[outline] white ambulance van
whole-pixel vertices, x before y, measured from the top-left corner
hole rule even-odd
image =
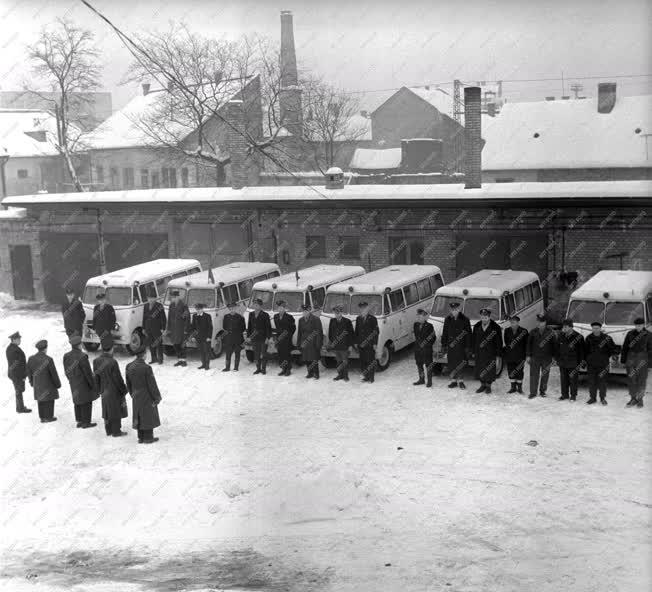
[[[245,321],[248,321],[248,313],[252,311],[251,302],[259,297],[263,302],[263,309],[269,313],[272,320],[272,329],[274,333],[273,313],[277,312],[277,302],[281,300],[285,301],[288,313],[292,314],[298,322],[302,312],[301,307],[305,304],[323,307],[327,288],[333,284],[347,280],[365,274],[365,269],[360,266],[321,264],[282,275],[272,280],[257,282],[253,287],[250,304],[246,311]],[[253,352],[251,346],[246,345],[246,355],[248,360],[253,362]],[[273,342],[268,347],[268,354],[277,352]],[[292,341],[296,347],[296,332]],[[300,353],[296,350],[292,353]]]
[[[447,361],[441,349],[441,338],[445,318],[450,312],[450,302],[459,302],[461,311],[469,318],[472,328],[480,319],[480,309],[487,308],[491,310],[491,317],[503,330],[509,326],[509,317],[517,314],[520,318],[520,324],[529,331],[537,325],[536,315],[544,313],[544,304],[541,285],[537,274],[529,271],[499,270],[485,269],[450,283],[437,290],[431,312],[430,320],[434,326],[437,338],[435,350],[435,362],[439,367]],[[502,370],[502,359],[496,370],[499,375]]]
[[[379,328],[379,338],[376,352],[377,366],[379,370],[385,370],[391,363],[393,353],[408,346],[414,342],[413,326],[416,321],[417,309],[431,310],[435,291],[445,283],[439,267],[430,265],[392,265],[332,286],[327,291],[322,320],[325,335],[327,335],[333,307],[338,305],[343,307],[343,314],[352,320],[355,327],[355,319],[359,312],[359,304],[364,301],[369,304],[370,313],[377,317]],[[325,365],[334,365],[334,354],[324,348],[323,353]],[[357,352],[352,351],[351,358],[359,357]]]
[[[634,328],[633,320],[639,317],[644,319],[648,330],[652,330],[652,271],[614,270],[601,270],[570,295],[567,317],[573,320],[575,330],[585,336],[591,332],[590,323],[596,321],[601,322],[603,331],[611,336],[615,344],[620,348],[628,331]],[[609,368],[612,373],[625,374],[626,370],[619,360],[611,363]]]
[[[171,299],[170,292],[177,289],[181,298],[189,308],[192,316],[196,303],[203,303],[205,307],[205,312],[211,316],[213,325],[212,348],[215,357],[220,356],[223,350],[223,343],[222,339],[223,331],[222,322],[225,315],[228,311],[227,307],[230,302],[238,302],[241,314],[248,303],[253,285],[257,282],[280,276],[280,270],[277,264],[273,263],[251,262],[236,262],[214,268],[210,272],[205,271],[171,281],[168,285],[164,303],[167,316]],[[194,338],[190,338],[186,343],[186,347],[197,348],[198,344]],[[173,353],[169,339],[166,335],[163,341],[169,354]]]
[[[116,324],[113,331],[114,343],[125,346],[130,353],[141,347],[143,343],[143,307],[147,300],[147,295],[150,290],[156,291],[158,301],[163,300],[167,285],[173,279],[201,271],[200,261],[192,259],[158,259],[88,279],[83,293],[82,301],[86,317],[83,339],[84,347],[89,351],[97,351],[101,341],[92,328],[93,310],[97,302],[96,297],[98,293],[105,293],[107,302],[115,308]]]

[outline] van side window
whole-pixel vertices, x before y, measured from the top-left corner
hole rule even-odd
[[[512,293],[502,297],[503,304],[502,302],[503,314],[503,319],[507,319],[515,313],[515,307],[514,296]]]
[[[148,283],[140,286],[141,302],[143,303],[147,301],[148,294],[153,291],[154,292],[156,292],[156,290],[154,282],[148,282]]]
[[[384,294],[383,297],[383,309],[382,314],[389,314],[391,309],[390,308],[389,294]]]
[[[534,302],[533,289],[531,284],[524,287],[525,293],[526,306],[528,306]]]
[[[139,288],[135,286],[133,287],[132,302],[135,305],[141,304],[142,301],[139,292]]]
[[[188,275],[196,273],[201,272],[201,268],[199,267],[195,267],[185,272],[186,275]]]
[[[257,280],[247,279],[238,283],[239,291],[242,299],[246,299],[250,297],[253,285]]]
[[[432,295],[432,291],[429,279],[427,278],[418,281],[418,286],[419,298],[422,300],[428,298]]]
[[[172,279],[171,276],[168,276],[164,278],[160,278],[156,280],[156,285],[158,296],[161,297],[163,296],[167,288],[168,283]]]
[[[186,277],[184,276],[188,275],[186,271],[182,271],[176,273],[171,276],[173,280],[181,277]]]
[[[260,281],[262,281],[266,279],[268,277],[264,274],[253,278],[252,283],[254,284]]]
[[[222,291],[224,300],[227,304],[231,302],[238,302],[240,299],[238,295],[237,285],[230,285],[228,286],[223,286]]]
[[[222,294],[220,290],[215,290],[216,300],[216,308],[222,308],[224,307],[224,303],[222,298]]]
[[[395,311],[401,310],[405,308],[405,302],[402,290],[400,289],[394,291],[389,294],[392,310]]]
[[[278,277],[280,274],[281,273],[277,270],[275,270],[271,272],[266,276],[269,278]]]
[[[515,295],[515,300],[516,312],[522,309],[527,305],[525,304],[526,300],[525,291],[523,287],[515,292],[514,297]]]
[[[648,324],[652,323],[652,296],[647,298],[646,303],[646,313],[647,317],[646,321]]]
[[[532,284],[534,299],[534,301],[539,301],[542,297],[542,293],[540,283],[537,281]]]
[[[436,274],[438,275],[432,276],[430,277],[430,281],[432,288],[432,293],[434,294],[438,288],[439,288],[444,285],[443,279],[440,274]]]
[[[322,307],[325,299],[325,288],[322,287],[314,290],[311,292],[312,300],[312,306],[315,307],[317,306]]]
[[[417,287],[417,283],[414,283],[404,287],[404,291],[406,302],[408,306],[415,303],[419,300]]]

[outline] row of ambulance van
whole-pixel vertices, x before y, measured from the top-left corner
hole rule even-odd
[[[381,371],[389,367],[394,353],[414,343],[413,328],[418,308],[428,310],[437,335],[436,364],[446,363],[440,347],[443,324],[451,302],[459,302],[464,313],[473,323],[479,320],[479,311],[484,308],[492,309],[492,317],[504,329],[510,316],[518,314],[522,324],[528,331],[536,326],[536,315],[545,311],[542,288],[537,274],[527,271],[499,270],[482,270],[446,285],[441,269],[433,265],[394,265],[367,273],[363,267],[322,264],[282,275],[277,264],[257,262],[237,262],[203,271],[198,260],[160,259],[89,279],[82,297],[87,320],[83,339],[86,350],[93,351],[99,347],[99,339],[92,329],[92,316],[96,293],[103,291],[116,313],[115,342],[132,352],[143,344],[142,314],[147,295],[152,290],[168,310],[171,290],[177,290],[192,312],[194,305],[201,302],[213,320],[214,333],[212,345],[215,357],[222,353],[222,322],[228,302],[237,302],[241,313],[247,315],[252,299],[262,299],[264,309],[272,316],[279,300],[285,301],[289,313],[299,318],[303,304],[323,308],[321,318],[326,335],[334,306],[341,305],[345,316],[355,319],[359,303],[365,301],[379,321],[379,338],[376,355]],[[571,294],[567,315],[574,321],[576,330],[585,335],[590,332],[590,322],[603,322],[603,330],[611,335],[617,345],[621,345],[635,318],[644,317],[648,328],[652,330],[652,272],[602,270]],[[323,359],[325,365],[334,365],[333,354],[324,348]],[[623,373],[625,368],[614,362],[610,371]],[[187,346],[197,347],[191,337]],[[247,350],[247,358],[253,360],[252,352]],[[273,342],[268,351],[274,353]]]

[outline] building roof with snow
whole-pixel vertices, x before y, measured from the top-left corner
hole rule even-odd
[[[401,166],[402,152],[402,148],[378,149],[373,149],[357,148],[354,153],[350,163],[350,168],[356,170],[384,170],[397,169]]]
[[[652,95],[639,96],[618,96],[610,113],[598,113],[598,99],[564,100],[517,103],[506,103],[497,117],[483,117],[482,137],[487,141],[482,151],[482,170],[557,169],[625,167],[652,167],[652,143],[649,138],[652,133]]]
[[[11,158],[22,157],[52,156],[58,154],[55,144],[57,137],[57,126],[55,116],[49,111],[25,109],[0,109],[0,148],[4,148]]]

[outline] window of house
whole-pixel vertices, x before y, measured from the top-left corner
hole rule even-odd
[[[181,186],[184,187],[189,187],[189,173],[188,168],[184,167],[181,170]]]
[[[394,291],[389,294],[392,310],[395,311],[400,310],[405,308],[405,302],[402,290],[400,289]]]
[[[306,258],[326,258],[326,237],[313,235],[314,236],[306,236]]]
[[[417,283],[414,283],[404,287],[404,291],[406,302],[408,306],[415,303],[419,300],[417,287]]]
[[[148,169],[141,169],[141,187],[144,188],[149,188],[149,173]]]
[[[123,187],[126,189],[131,189],[135,187],[134,178],[134,169],[131,167],[127,167],[123,169]]]
[[[118,169],[115,167],[111,167],[110,170],[110,180],[111,188],[116,189],[117,189],[119,185],[118,174]]]
[[[97,183],[99,183],[103,184],[104,182],[104,167],[101,165],[97,165],[96,168],[96,177]]]
[[[152,188],[160,188],[160,179],[158,171],[151,173],[151,184]]]
[[[339,236],[339,246],[338,251],[343,259],[360,259],[360,241],[359,237],[347,236]]]
[[[177,186],[177,182],[176,169],[170,167],[169,172],[169,187],[174,188],[178,187]]]
[[[162,186],[165,187],[169,187],[169,169],[164,167],[161,171],[162,181]]]
[[[495,179],[496,184],[497,183],[510,183],[514,182],[514,178],[504,177],[499,177]]]
[[[17,174],[17,175],[19,179],[23,179],[28,178],[28,170],[26,169],[18,169]]]

